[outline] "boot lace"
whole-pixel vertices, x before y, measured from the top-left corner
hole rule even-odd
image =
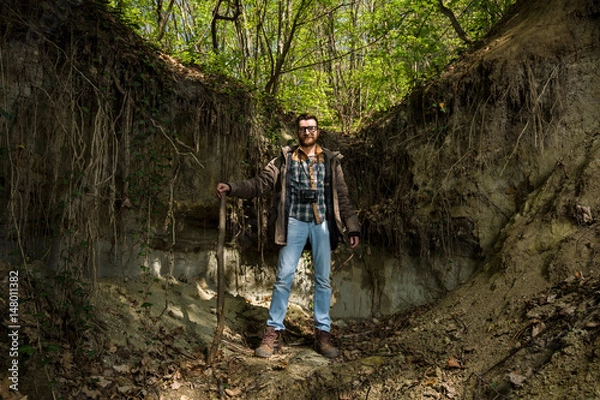
[[[263,345],[267,345],[272,348],[276,347],[276,343],[279,335],[278,334],[275,330],[271,330],[269,329],[264,332],[264,334],[262,342]]]

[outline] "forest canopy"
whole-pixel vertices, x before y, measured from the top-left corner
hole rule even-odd
[[[260,95],[265,94],[277,98],[286,110],[309,111],[319,116],[324,127],[349,132],[361,125],[366,118],[399,102],[413,87],[435,76],[452,60],[471,45],[484,37],[515,0],[328,0],[109,0],[109,4],[143,37],[167,53],[190,65],[198,65],[206,70],[240,80]]]

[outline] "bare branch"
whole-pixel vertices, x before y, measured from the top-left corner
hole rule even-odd
[[[162,1],[159,2],[157,6],[157,15],[158,29],[159,31],[156,39],[158,43],[161,41],[164,35],[166,26],[174,4],[174,0],[170,0],[167,9],[166,13],[164,17],[162,17],[162,11],[161,13],[162,5]]]
[[[233,21],[237,21],[242,12],[241,6],[239,0],[234,0],[233,9],[233,15],[223,15],[219,14],[219,9],[224,0],[218,0],[216,5],[213,11],[213,17],[211,21],[211,31],[213,50],[217,54],[219,51],[218,41],[217,34],[216,25],[218,20]]]
[[[455,31],[461,40],[468,44],[470,44],[473,42],[467,33],[463,30],[458,21],[452,10],[448,8],[443,4],[443,0],[438,0],[438,5],[441,12],[450,19],[452,25]]]

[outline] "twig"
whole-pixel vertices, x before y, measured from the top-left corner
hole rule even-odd
[[[249,349],[246,347],[240,346],[229,341],[224,341],[225,346],[233,350],[238,353],[249,355],[253,355],[253,351]]]
[[[468,332],[468,327],[470,324],[469,325],[465,324],[465,322],[457,316],[455,315],[453,315],[452,318],[453,320],[461,325],[462,325],[463,329],[462,333],[464,333]]]
[[[519,143],[529,124],[529,120],[528,120],[518,137],[512,152],[511,153],[508,158],[500,173],[500,176],[502,176],[511,159],[516,153],[518,149]]]

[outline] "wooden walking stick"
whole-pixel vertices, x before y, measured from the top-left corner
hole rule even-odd
[[[226,194],[223,193],[220,200],[217,251],[216,255],[217,261],[217,325],[212,345],[209,352],[207,361],[210,365],[214,364],[221,343],[224,324],[224,310],[225,294],[224,257],[224,249],[226,217]]]

